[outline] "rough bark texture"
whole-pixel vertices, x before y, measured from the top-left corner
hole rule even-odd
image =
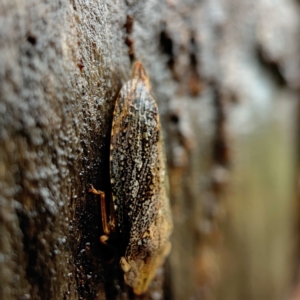
[[[293,226],[296,220],[295,207],[297,106],[300,71],[300,18],[299,3],[295,0],[259,1],[235,0],[202,0],[92,1],[0,0],[0,282],[0,298],[5,300],[20,299],[134,299],[130,289],[124,285],[118,262],[108,263],[110,251],[98,242],[101,233],[99,199],[87,192],[88,183],[93,183],[96,188],[107,191],[109,181],[109,139],[114,102],[122,84],[130,78],[131,61],[141,60],[150,76],[153,94],[158,102],[165,135],[174,221],[173,248],[169,259],[143,299],[218,299],[223,300],[284,299],[291,289],[293,270]]]

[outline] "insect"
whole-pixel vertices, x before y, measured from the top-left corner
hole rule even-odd
[[[110,151],[110,174],[112,206],[110,215],[107,219],[104,192],[95,190],[92,185],[89,191],[100,195],[102,222],[104,235],[99,238],[102,243],[107,244],[109,239],[109,235],[114,231],[118,232],[121,237],[121,242],[124,246],[124,251],[120,260],[120,265],[124,273],[124,282],[133,288],[133,292],[138,295],[145,293],[157,270],[164,262],[171,249],[170,236],[173,227],[168,192],[168,183],[165,164],[165,156],[158,110],[156,103],[150,92],[149,79],[143,66],[139,61],[133,65],[132,78],[122,88],[117,99],[114,111],[111,134]]]

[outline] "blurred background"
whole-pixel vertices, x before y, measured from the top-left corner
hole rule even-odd
[[[300,2],[296,0],[146,0],[49,1],[45,0],[10,1],[0,0],[0,280],[0,299],[64,299],[111,299],[244,300],[300,300],[299,260],[300,256],[299,132],[300,128],[299,92],[300,78]],[[98,198],[86,192],[90,183],[104,191],[109,191],[109,140],[114,104],[120,88],[130,77],[131,64],[138,60],[143,63],[149,75],[153,94],[159,105],[167,157],[174,228],[172,239],[172,251],[164,267],[160,269],[147,294],[137,298],[124,283],[118,261],[107,264],[108,250],[100,244],[99,237],[102,233]]]

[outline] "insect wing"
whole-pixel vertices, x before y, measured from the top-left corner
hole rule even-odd
[[[121,90],[116,103],[112,128],[111,143],[111,178],[112,192],[118,226],[120,231],[127,233],[131,243],[140,239],[144,232],[150,227],[156,216],[160,205],[159,196],[160,190],[164,179],[161,170],[163,159],[161,152],[159,116],[157,106],[143,80],[133,79],[126,84]]]

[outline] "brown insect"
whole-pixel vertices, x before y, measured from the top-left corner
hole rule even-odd
[[[116,231],[120,234],[124,250],[123,255],[120,260],[120,265],[124,273],[124,279],[127,284],[132,287],[135,294],[143,294],[147,289],[157,270],[164,262],[171,248],[169,237],[173,228],[168,193],[168,182],[166,172],[164,148],[157,105],[150,92],[149,79],[143,66],[139,61],[133,65],[132,78],[122,87],[116,102],[113,119],[110,148],[110,176],[112,195],[112,207],[109,220],[107,220],[105,201],[105,194],[91,187],[89,191],[100,195],[102,220],[104,235],[100,237],[101,242],[106,244],[112,231]]]

